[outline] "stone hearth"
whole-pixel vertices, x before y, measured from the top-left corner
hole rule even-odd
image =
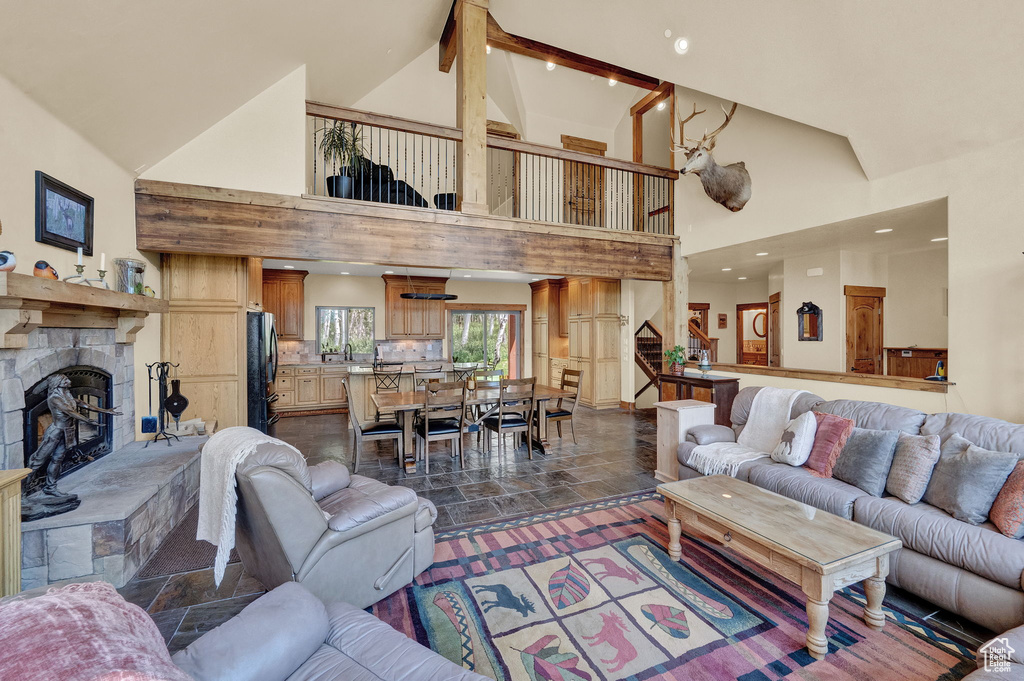
[[[134,442],[62,478],[61,490],[79,495],[83,503],[76,509],[60,515],[22,523],[22,590],[70,580],[102,579],[120,587],[127,583],[154,553],[161,542],[197,500],[199,485],[199,446],[208,438],[192,436],[171,444]]]

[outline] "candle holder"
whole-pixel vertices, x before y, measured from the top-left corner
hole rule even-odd
[[[110,286],[104,280],[107,271],[103,269],[98,270],[99,277],[97,278],[87,279],[86,282],[88,285],[93,286],[100,288],[104,288],[110,291]]]
[[[67,283],[75,283],[87,285],[90,285],[84,275],[84,265],[75,265],[77,274],[63,278],[63,281]]]

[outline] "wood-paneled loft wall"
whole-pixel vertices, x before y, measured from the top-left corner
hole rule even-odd
[[[456,265],[485,270],[665,281],[673,280],[673,250],[679,248],[676,236],[541,223],[491,216],[476,216],[447,211],[308,197],[300,197],[140,180],[136,182],[136,225],[138,249],[163,253],[370,263],[400,266],[446,268]]]

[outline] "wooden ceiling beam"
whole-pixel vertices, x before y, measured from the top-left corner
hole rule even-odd
[[[631,107],[630,111],[630,115],[641,115],[645,113],[662,101],[671,96],[674,92],[674,84],[666,80]]]
[[[442,31],[439,43],[439,70],[445,73],[449,72],[455,60],[457,51],[457,38],[455,32],[455,11],[458,0],[453,0],[449,13]]]
[[[576,70],[649,90],[653,90],[659,87],[660,81],[656,78],[553,46],[509,33],[503,30],[493,17],[488,13],[487,41],[490,47],[541,60]]]

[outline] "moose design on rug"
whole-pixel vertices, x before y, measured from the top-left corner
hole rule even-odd
[[[636,648],[623,636],[628,630],[625,622],[616,613],[600,613],[603,624],[602,628],[594,636],[585,636],[581,638],[592,642],[587,645],[594,646],[606,643],[616,651],[616,656],[611,659],[600,659],[601,663],[608,665],[607,671],[612,672],[620,671],[627,663],[633,661],[637,656]]]
[[[520,613],[524,618],[535,612],[535,605],[523,594],[515,595],[508,586],[501,584],[493,585],[476,585],[473,590],[478,594],[482,591],[492,592],[495,596],[494,600],[481,600],[480,604],[485,614],[494,608],[506,608]]]

